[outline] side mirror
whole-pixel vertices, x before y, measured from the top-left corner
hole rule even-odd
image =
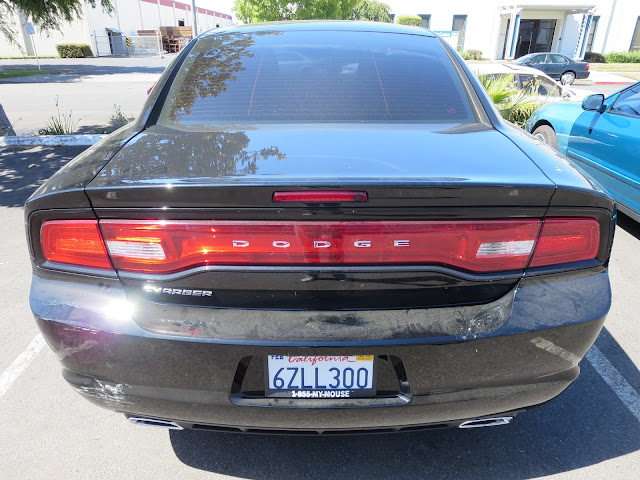
[[[532,61],[528,60],[524,62],[524,65],[529,65],[532,63],[530,62]]]
[[[588,96],[583,100],[582,104],[582,108],[587,111],[598,111],[602,107],[605,98],[603,94],[595,94]]]

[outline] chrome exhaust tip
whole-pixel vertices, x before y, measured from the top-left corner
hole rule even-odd
[[[128,417],[128,420],[136,425],[148,426],[153,427],[169,429],[174,430],[183,430],[183,427],[179,425],[174,422],[163,420],[150,418],[140,417],[135,417],[131,416],[133,417]]]
[[[504,416],[502,417],[491,417],[468,420],[462,423],[457,427],[462,429],[473,428],[491,427],[509,424],[513,420],[514,416]]]

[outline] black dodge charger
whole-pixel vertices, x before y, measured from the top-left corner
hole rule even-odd
[[[30,305],[41,331],[62,362],[64,378],[89,401],[124,414],[135,423],[173,428],[303,432],[381,431],[443,426],[475,427],[505,424],[525,408],[545,402],[562,392],[579,374],[579,363],[599,333],[612,301],[607,266],[613,238],[615,211],[614,202],[564,158],[528,134],[504,122],[460,57],[427,29],[384,24],[344,22],[255,24],[206,32],[187,45],[159,80],[138,119],[84,152],[49,179],[26,202],[26,221],[33,271]]]

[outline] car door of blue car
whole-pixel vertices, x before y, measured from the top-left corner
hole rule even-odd
[[[576,161],[604,187],[621,205],[623,211],[628,210],[637,217],[640,213],[640,84],[636,84],[618,95],[603,113],[596,111],[586,111],[575,121],[568,142],[567,155]]]

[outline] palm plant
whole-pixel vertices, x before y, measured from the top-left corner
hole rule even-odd
[[[492,100],[502,117],[506,120],[524,129],[525,123],[535,110],[540,107],[543,103],[536,97],[535,92],[518,90],[515,85],[513,75],[489,76],[491,75],[479,75],[479,80]]]

